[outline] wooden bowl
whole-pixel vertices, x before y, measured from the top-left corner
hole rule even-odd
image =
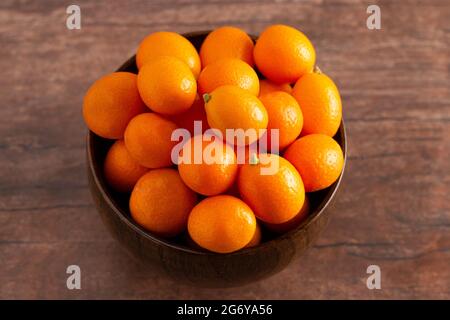
[[[158,267],[174,279],[196,286],[209,287],[229,287],[238,286],[266,278],[282,270],[296,257],[300,256],[315,240],[326,226],[329,219],[331,205],[334,200],[342,178],[343,172],[337,181],[327,189],[310,194],[311,211],[307,219],[295,229],[282,235],[274,235],[264,229],[265,236],[262,243],[256,247],[244,249],[230,254],[220,254],[204,251],[189,244],[190,240],[186,234],[170,240],[161,238],[143,229],[131,218],[128,207],[129,195],[119,194],[109,188],[103,176],[103,163],[106,153],[114,141],[101,138],[90,131],[87,138],[87,157],[89,186],[98,211],[103,221],[112,235],[123,245],[144,263]],[[346,136],[344,122],[341,122],[339,130],[334,138],[341,146],[344,153],[344,169],[346,156]],[[198,49],[209,31],[184,34],[194,45]],[[121,66],[118,70],[138,73],[134,56]]]

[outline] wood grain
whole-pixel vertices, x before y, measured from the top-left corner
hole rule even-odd
[[[193,0],[111,2],[107,1],[77,1],[82,10],[82,29],[70,31],[65,26],[65,5],[59,1],[23,1],[3,0],[0,4],[0,67],[4,74],[0,78],[0,244],[0,298],[138,298],[142,299],[167,298],[246,298],[250,299],[399,298],[450,298],[450,3],[445,0],[419,1],[371,1],[382,8],[382,30],[372,31],[366,28],[367,2],[358,0],[257,1]],[[336,81],[342,94],[349,144],[349,159],[346,174],[331,223],[314,248],[284,271],[268,280],[236,289],[205,290],[179,285],[142,266],[128,255],[107,233],[95,210],[88,190],[85,169],[85,129],[80,112],[82,98],[89,85],[101,75],[114,70],[134,52],[141,38],[152,31],[169,30],[184,32],[207,29],[226,24],[236,25],[256,34],[271,23],[286,23],[298,27],[308,35],[317,49],[318,65]],[[82,290],[66,290],[66,266],[77,263],[82,269]],[[382,271],[382,290],[368,290],[365,285],[367,265],[378,264]]]

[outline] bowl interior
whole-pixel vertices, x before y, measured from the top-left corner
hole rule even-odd
[[[105,201],[112,207],[114,212],[120,217],[122,221],[132,228],[142,236],[148,239],[174,248],[178,250],[185,251],[192,253],[211,255],[216,255],[216,253],[209,252],[193,246],[186,232],[172,239],[164,239],[147,231],[134,222],[130,214],[128,204],[129,198],[129,194],[123,194],[116,192],[109,187],[104,178],[103,173],[103,163],[107,152],[114,141],[102,138],[96,135],[92,132],[89,132],[87,145],[88,151],[88,161],[94,176],[94,179]],[[334,138],[342,148],[344,155],[344,167],[339,179],[328,188],[320,191],[308,194],[311,207],[310,213],[306,219],[296,228],[284,234],[280,235],[267,231],[261,223],[263,234],[262,243],[256,247],[248,248],[230,254],[228,255],[240,254],[254,250],[287,237],[293,237],[315,220],[328,206],[335,194],[340,184],[344,171],[347,151],[346,148],[346,136],[344,122],[342,121],[339,129]],[[199,51],[202,42],[209,31],[184,34]],[[137,73],[138,71],[135,61],[135,56],[133,56],[120,67],[117,71],[124,71]],[[257,38],[252,36],[254,40]]]

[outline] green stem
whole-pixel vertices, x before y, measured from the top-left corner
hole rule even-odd
[[[203,99],[205,103],[208,103],[210,101],[211,97],[211,95],[207,93],[206,93],[204,94],[203,95]]]

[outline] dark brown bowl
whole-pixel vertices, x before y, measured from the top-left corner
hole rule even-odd
[[[131,218],[128,207],[128,195],[118,194],[108,187],[103,176],[103,161],[107,151],[113,142],[89,132],[87,139],[87,155],[89,186],[99,213],[104,223],[115,238],[145,264],[157,266],[171,277],[179,281],[197,286],[208,287],[229,287],[238,286],[266,278],[282,270],[295,258],[301,255],[315,240],[327,224],[330,213],[330,208],[338,190],[343,174],[339,178],[333,185],[324,190],[310,194],[311,212],[307,219],[295,229],[284,234],[277,236],[266,232],[262,243],[256,247],[245,249],[229,254],[218,254],[197,249],[189,245],[189,241],[187,235],[182,235],[176,239],[167,240],[159,237],[143,229]],[[339,130],[334,138],[340,145],[344,153],[344,169],[346,156],[346,136],[344,122],[341,122]],[[184,35],[199,49],[208,32],[197,32]],[[134,56],[117,70],[138,73]]]

